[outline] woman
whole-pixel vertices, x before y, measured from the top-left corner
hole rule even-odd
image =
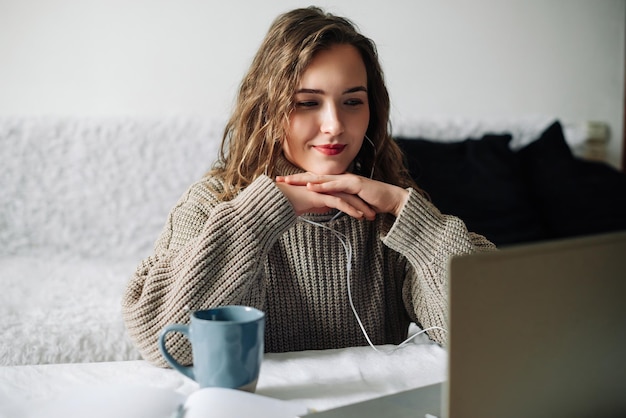
[[[226,127],[220,155],[213,169],[186,192],[170,214],[153,254],[141,263],[129,283],[122,304],[127,329],[144,358],[158,365],[165,365],[157,347],[158,334],[167,323],[188,323],[189,312],[217,305],[238,304],[254,306],[266,312],[266,351],[273,352],[334,348],[367,344],[398,344],[406,338],[410,321],[432,329],[428,333],[435,342],[445,343],[444,327],[447,310],[445,272],[449,256],[494,248],[484,237],[469,233],[461,220],[443,215],[424,198],[401,163],[403,156],[388,132],[389,99],[374,44],[345,19],[325,13],[316,8],[297,9],[276,18],[242,82],[235,110]],[[169,350],[183,365],[191,363],[191,348],[184,338],[168,339]]]

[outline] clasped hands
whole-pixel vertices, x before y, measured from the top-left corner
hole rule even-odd
[[[349,173],[334,175],[319,175],[312,173],[306,172],[293,175],[276,177],[276,185],[292,204],[297,215],[305,213],[324,213],[334,208],[343,212],[357,219],[374,220],[377,213],[390,213],[397,217],[401,211],[408,197],[408,191],[400,187]]]

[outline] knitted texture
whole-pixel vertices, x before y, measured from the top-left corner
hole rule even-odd
[[[130,335],[144,358],[160,366],[166,365],[157,345],[158,335],[165,325],[173,323],[189,323],[189,312],[220,305],[241,304],[256,307],[266,312],[265,348],[268,353],[367,345],[349,305],[347,282],[346,255],[342,244],[331,231],[298,219],[291,205],[269,177],[261,176],[230,202],[218,202],[214,193],[223,186],[217,178],[205,178],[191,186],[171,212],[153,255],[142,262],[129,283],[122,302],[124,318]],[[307,216],[347,236],[353,249],[350,283],[353,301],[368,334],[374,344],[398,344],[406,337],[409,323],[413,321],[424,327],[446,327],[447,306],[446,267],[450,256],[495,248],[484,237],[469,233],[459,218],[443,215],[420,195],[411,189],[409,199],[397,219],[389,215],[378,215],[375,221],[362,221],[343,215],[332,221],[333,214]],[[169,334],[166,343],[171,354],[184,365],[192,362],[190,343],[179,334]],[[445,345],[445,333],[429,331],[430,338]],[[285,175],[294,172],[296,168],[282,162],[280,166]]]

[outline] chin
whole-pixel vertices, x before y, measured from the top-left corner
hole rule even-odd
[[[340,170],[333,170],[325,169],[322,169],[318,170],[311,170],[312,173],[319,175],[338,175],[346,173],[346,169]]]
[[[320,175],[338,175],[346,173],[348,170],[348,166],[330,165],[320,165],[312,167],[309,171],[315,174]]]

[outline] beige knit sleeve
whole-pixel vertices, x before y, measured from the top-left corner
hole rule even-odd
[[[463,221],[456,217],[442,214],[437,208],[411,188],[409,198],[402,211],[383,240],[386,245],[403,255],[410,264],[403,286],[403,298],[407,311],[413,320],[424,328],[435,326],[447,329],[447,286],[446,282],[448,263],[451,256],[483,251],[495,250],[495,246],[483,236],[468,231]],[[438,330],[428,331],[429,336],[442,345],[447,342],[446,332]]]
[[[156,245],[154,254],[142,262],[129,282],[122,300],[122,312],[129,334],[145,360],[161,366],[166,365],[157,345],[158,335],[165,325],[175,323],[189,323],[189,311],[227,304],[245,304],[264,309],[264,287],[261,279],[264,266],[262,262],[272,245],[297,219],[291,205],[269,177],[261,176],[230,202],[217,202],[208,179],[193,185],[174,208]],[[191,351],[188,342],[177,333],[168,335],[167,343],[169,352],[183,364],[191,364]]]

